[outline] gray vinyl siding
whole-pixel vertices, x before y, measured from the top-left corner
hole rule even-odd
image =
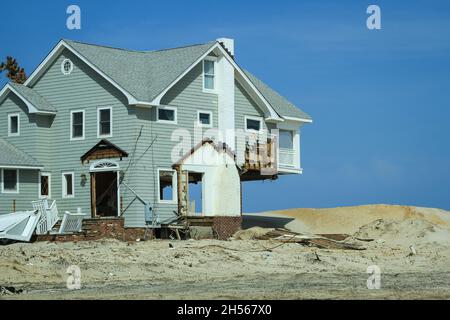
[[[177,107],[178,113],[178,123],[182,128],[192,129],[197,122],[197,110],[211,111],[213,114],[213,127],[217,128],[218,124],[218,94],[203,92],[203,73],[202,63],[199,63],[176,84],[169,90],[161,100],[161,104]]]
[[[160,104],[177,108],[177,124],[163,123],[157,122],[156,109],[137,109],[137,127],[142,129],[142,135],[137,145],[137,155],[142,155],[156,136],[154,144],[136,164],[134,169],[137,189],[144,199],[150,199],[163,224],[173,222],[176,218],[177,204],[158,203],[159,194],[158,185],[158,169],[171,169],[173,163],[177,161],[183,154],[179,154],[172,159],[171,154],[174,147],[180,143],[179,137],[187,130],[190,136],[188,150],[199,141],[194,141],[194,127],[197,123],[197,110],[211,111],[213,115],[213,126],[217,128],[218,107],[217,94],[203,93],[202,74],[202,68],[201,63],[195,67],[172,88],[166,93]],[[130,226],[139,226],[139,220],[134,219],[127,222]],[[173,132],[176,139],[172,141]],[[175,187],[173,194],[177,192]],[[201,140],[201,136],[196,139]]]
[[[21,137],[8,139],[4,121],[0,122],[1,136],[37,159],[44,167],[43,171],[51,174],[51,199],[57,201],[60,215],[67,211],[76,212],[78,207],[91,217],[90,178],[90,164],[81,164],[80,157],[100,140],[97,136],[97,108],[107,106],[113,109],[113,136],[107,139],[129,153],[129,158],[111,159],[119,163],[122,172],[125,172],[125,182],[131,187],[144,199],[153,205],[163,224],[172,223],[176,218],[177,204],[158,203],[158,168],[171,169],[173,163],[183,155],[182,151],[172,159],[171,154],[174,147],[179,144],[179,140],[172,141],[172,134],[177,129],[181,129],[181,136],[188,130],[190,137],[188,151],[197,141],[193,140],[198,110],[212,111],[213,117],[213,126],[217,129],[218,117],[218,107],[217,94],[202,92],[202,65],[200,63],[163,96],[162,104],[177,107],[177,124],[160,123],[156,121],[156,108],[130,107],[122,94],[83,62],[68,51],[63,51],[53,64],[34,85],[33,89],[58,110],[56,116],[40,116],[28,115],[26,108],[21,115]],[[23,171],[25,184],[20,183],[20,195],[0,195],[0,203],[1,213],[9,212],[12,199],[18,199],[16,206],[17,210],[31,209],[30,201],[38,199],[38,170],[33,171]],[[129,190],[122,186],[121,193],[124,208],[128,208],[124,214],[126,227],[141,227],[145,225],[144,207]],[[70,110],[85,110],[85,140],[70,141]],[[74,172],[74,198],[62,198],[62,176],[63,172]],[[25,108],[19,99],[14,99],[18,101],[6,101],[0,104],[0,116]],[[60,65],[65,58],[70,58],[75,65],[70,75],[62,75]],[[82,174],[86,175],[86,183],[81,185]],[[157,137],[152,147],[148,148],[154,137]],[[172,192],[176,194],[176,187]]]
[[[19,169],[19,193],[0,193],[0,214],[4,214],[13,212],[14,208],[14,201],[15,203],[15,211],[22,211],[31,210],[31,201],[38,199],[38,170],[29,170]],[[2,171],[0,173],[2,176]]]
[[[58,111],[51,126],[51,133],[46,141],[49,146],[46,150],[51,156],[46,159],[42,159],[45,165],[45,171],[51,173],[51,198],[57,201],[59,212],[69,211],[75,212],[79,206],[85,214],[91,217],[90,186],[90,167],[92,163],[82,164],[80,158],[83,154],[95,145],[101,138],[97,138],[97,108],[102,107],[112,107],[113,136],[107,139],[131,154],[130,147],[135,139],[136,133],[136,120],[135,111],[127,106],[127,101],[120,92],[70,52],[65,50],[35,85],[34,89],[49,102],[56,107]],[[70,119],[72,110],[85,110],[85,140],[70,141]],[[62,181],[64,172],[74,172],[74,198],[62,198]],[[70,58],[74,65],[71,75],[63,75],[60,68],[62,61],[66,58]],[[129,191],[123,188],[121,194],[124,206],[130,203],[133,197]],[[128,208],[127,215],[132,216],[138,213],[137,203]],[[119,163],[121,169],[126,169],[129,159],[124,157],[123,160],[111,159]],[[81,174],[86,176],[86,183],[81,185]],[[133,181],[127,179],[128,183],[132,185]]]
[[[0,104],[0,137],[37,159],[38,159],[40,146],[42,140],[41,137],[45,137],[45,127],[47,121],[43,121],[40,117],[33,114],[29,115],[27,106],[14,94],[10,92],[7,97]],[[19,193],[0,193],[0,214],[9,213],[13,211],[13,203],[15,200],[15,208],[17,211],[30,210],[32,206],[30,202],[38,197],[38,188],[37,184],[38,178],[38,170],[19,170]],[[8,114],[19,113],[20,135],[18,136],[8,137]]]
[[[251,98],[242,86],[235,80],[235,125],[236,129],[245,129],[245,116],[251,116],[262,117],[264,120],[264,114],[257,105]],[[263,128],[266,129],[268,128],[263,120]]]
[[[235,127],[238,132],[244,132],[245,137],[245,116],[249,116],[260,117],[264,119],[264,114],[253,100],[239,83],[235,80]],[[237,142],[240,140],[236,140],[236,151],[238,155],[242,155],[245,151],[242,146],[242,145]],[[268,128],[264,120],[263,121],[263,129],[268,129]],[[238,157],[239,160],[242,157]]]
[[[37,121],[42,120],[34,114],[29,115],[27,106],[14,94],[10,92],[7,97],[0,106],[0,136],[5,140],[37,159],[36,153],[38,150],[38,139],[34,139],[39,135],[38,125]],[[8,115],[13,113],[19,113],[19,129],[20,135],[8,137]],[[33,136],[33,140],[29,138]]]

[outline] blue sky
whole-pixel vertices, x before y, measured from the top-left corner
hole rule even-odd
[[[303,175],[283,177],[275,182],[244,183],[244,211],[255,211],[299,207],[325,207],[380,203],[417,205],[450,209],[450,3],[446,1],[270,1],[225,1],[75,1],[50,2],[24,1],[14,3],[14,14],[1,16],[0,25],[0,58],[13,54],[30,74],[60,38],[65,38],[132,49],[150,50],[209,41],[221,37],[235,38],[237,63],[251,71],[312,116],[315,122],[302,130],[302,157]],[[66,30],[66,7],[71,4],[80,5],[82,13],[82,30]],[[381,7],[382,30],[366,29],[366,7],[374,3]],[[6,82],[2,75],[1,86]]]

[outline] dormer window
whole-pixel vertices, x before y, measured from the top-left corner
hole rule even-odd
[[[206,91],[214,91],[215,89],[215,60],[211,58],[212,59],[205,59],[203,62],[203,89]]]

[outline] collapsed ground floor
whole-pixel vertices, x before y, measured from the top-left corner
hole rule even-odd
[[[207,138],[174,163],[167,161],[171,165],[145,165],[133,164],[126,152],[104,139],[80,158],[81,162],[71,165],[60,164],[60,168],[2,168],[2,180],[9,190],[0,194],[0,213],[6,213],[30,210],[32,200],[45,199],[49,202],[56,201],[60,216],[66,212],[76,213],[84,216],[83,228],[84,234],[68,237],[94,240],[104,236],[118,239],[145,238],[153,236],[169,236],[172,231],[178,239],[187,230],[192,231],[199,236],[205,236],[205,231],[210,237],[225,238],[240,229],[242,218],[242,182],[250,180],[273,179],[277,177],[276,172],[270,170],[263,174],[260,166],[246,167],[237,167],[234,155],[225,144],[217,145]],[[57,238],[63,240],[62,236],[53,234],[44,239]]]

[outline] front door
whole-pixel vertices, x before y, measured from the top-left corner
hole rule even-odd
[[[108,171],[106,172],[97,172],[91,173],[91,200],[92,212],[94,217],[103,217],[118,216],[118,199],[117,172],[113,171]]]

